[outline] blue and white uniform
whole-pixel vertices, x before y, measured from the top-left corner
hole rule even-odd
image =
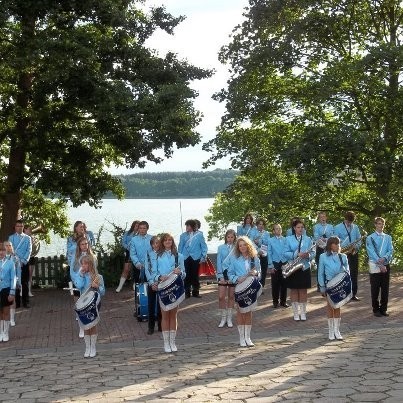
[[[247,236],[254,244],[253,240],[257,237],[256,233],[258,232],[256,227],[248,224],[244,225],[241,225],[237,226],[237,232],[236,230],[237,236],[237,237],[242,236]]]
[[[261,272],[260,261],[258,257],[250,258],[245,258],[242,254],[238,257],[232,254],[228,260],[228,271],[229,280],[234,283],[237,283],[239,277],[245,276],[249,273],[252,268],[257,271],[259,278]],[[226,267],[227,263],[223,266]],[[251,263],[253,259],[253,264]]]
[[[330,254],[326,253],[321,254],[319,259],[318,278],[319,285],[321,294],[326,291],[326,283],[332,279],[340,273],[347,272],[349,273],[349,266],[347,256],[344,254],[340,254],[334,251]]]
[[[229,259],[229,257],[232,253],[234,249],[234,244],[230,244],[226,243],[226,244],[219,245],[217,251],[217,256],[216,273],[217,281],[224,279],[224,265]]]
[[[72,271],[72,280],[75,286],[79,289],[81,294],[89,288],[90,288],[92,282],[91,278],[90,273],[84,273],[80,270],[77,272]],[[102,275],[98,274],[99,278],[99,286],[97,290],[99,292],[100,296],[104,296],[105,294],[105,289],[103,277]]]
[[[16,273],[16,269],[13,260],[6,257],[0,260],[0,292],[5,289],[9,289],[8,295],[15,295],[17,278]]]
[[[195,232],[185,232],[180,235],[180,239],[178,247],[178,251],[182,254],[185,260],[190,256],[194,260],[205,260],[207,256],[207,252],[208,250],[203,233],[200,230]]]
[[[381,233],[375,232],[368,236],[366,240],[366,248],[369,260],[373,262],[377,262],[379,258],[385,258],[385,266],[391,263],[393,256],[393,250],[392,237],[384,232]]]

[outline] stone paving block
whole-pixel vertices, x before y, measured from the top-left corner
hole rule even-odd
[[[353,401],[358,402],[381,402],[383,398],[385,395],[381,393],[361,393],[359,394],[354,394],[349,396]]]

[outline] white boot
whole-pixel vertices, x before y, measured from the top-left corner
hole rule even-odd
[[[91,336],[89,335],[84,335],[85,349],[84,358],[88,358],[90,356],[91,340]]]
[[[292,306],[294,318],[295,321],[299,321],[300,319],[298,308],[299,308],[299,304],[296,302],[292,302]]]
[[[343,338],[341,334],[340,333],[340,326],[341,318],[334,318],[334,334],[336,339],[339,340],[343,340]]]
[[[245,339],[245,325],[238,325],[238,329],[240,338],[240,346],[242,347],[246,347],[247,345]]]
[[[233,326],[232,317],[232,313],[233,309],[232,308],[228,308],[227,311],[227,324],[228,328],[232,328]]]
[[[115,289],[116,293],[119,293],[121,290],[124,284],[125,284],[126,278],[122,277],[121,276],[119,284],[116,290]]]
[[[0,322],[0,342],[4,341],[3,340],[4,334],[4,322],[2,319]]]
[[[253,347],[254,345],[254,344],[251,340],[250,336],[251,332],[251,329],[252,325],[245,325],[245,341],[247,346],[249,347]]]
[[[328,318],[329,335],[329,340],[333,340],[335,339],[334,324],[334,319],[332,318]]]
[[[218,326],[220,328],[224,327],[224,326],[227,322],[227,313],[226,309],[220,309],[221,313],[221,320]]]
[[[3,320],[3,340],[4,342],[8,342],[9,340],[9,331],[10,321],[5,320],[4,322]]]
[[[170,340],[170,331],[164,331],[162,332],[164,343],[164,350],[166,353],[170,353],[172,350],[171,351]]]
[[[28,286],[29,294],[28,292],[29,297],[34,297],[34,295],[32,293],[32,281],[29,281]]]
[[[84,330],[81,326],[80,322],[78,322],[79,326],[79,338],[84,338]]]
[[[10,326],[15,326],[15,311],[17,311],[13,308],[10,308]]]
[[[300,313],[301,311],[300,317],[301,321],[306,321],[307,317],[306,319],[306,311],[307,303],[301,303],[299,304],[300,306]]]
[[[90,357],[95,357],[96,355],[96,348],[97,334],[93,334],[89,337],[91,338],[90,343]]]
[[[175,343],[176,335],[176,330],[170,330],[170,336],[169,341],[170,347],[172,352],[176,352],[178,351]]]

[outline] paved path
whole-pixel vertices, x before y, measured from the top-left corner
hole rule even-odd
[[[185,401],[277,402],[281,401],[302,402],[403,402],[403,315],[402,310],[403,276],[393,276],[391,287],[389,318],[374,318],[370,308],[368,276],[361,275],[359,288],[362,301],[348,304],[342,311],[342,330],[345,341],[328,341],[323,298],[313,290],[309,294],[308,318],[307,322],[293,322],[290,309],[272,309],[268,289],[261,298],[259,308],[255,315],[252,333],[256,348],[238,348],[237,329],[217,329],[219,319],[216,309],[216,285],[207,285],[202,288],[202,300],[188,299],[181,306],[177,343],[179,350],[176,354],[163,354],[161,333],[146,336],[147,322],[139,323],[133,316],[132,293],[128,287],[120,294],[109,291],[103,301],[98,350],[98,355],[93,359],[83,359],[83,342],[77,336],[77,325],[72,314],[70,297],[64,292],[56,290],[37,290],[32,301],[32,309],[18,311],[16,327],[12,329],[10,342],[0,344],[0,401],[37,402],[90,401],[114,402],[129,401]]]

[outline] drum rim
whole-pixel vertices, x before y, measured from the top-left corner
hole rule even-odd
[[[95,297],[95,291],[91,290],[90,290],[84,294],[82,294],[76,302],[75,305],[76,309],[80,310],[84,309],[90,305]],[[81,306],[79,306],[80,299],[82,298],[83,302],[85,299],[86,298],[90,296],[92,296],[90,300],[85,305]]]
[[[252,284],[256,277],[254,276],[249,276],[241,283],[236,284],[235,288],[235,292],[241,292],[245,290],[246,288]],[[241,289],[239,287],[238,290],[236,288],[241,286],[245,287]],[[250,280],[247,279],[251,278],[250,279]]]
[[[337,273],[332,279],[331,279],[326,283],[326,287],[328,288],[337,285],[344,276],[349,274],[345,271]],[[334,280],[338,277],[340,277],[341,278],[336,281]],[[335,283],[330,283],[333,281]]]
[[[171,273],[168,278],[164,281],[161,281],[158,285],[158,290],[162,290],[173,283],[177,279],[178,275],[179,274],[173,273]],[[172,277],[172,281],[171,279]]]

